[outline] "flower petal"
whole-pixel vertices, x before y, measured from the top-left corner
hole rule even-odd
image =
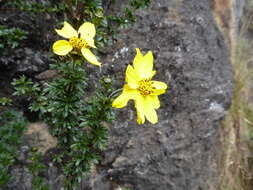
[[[99,66],[101,66],[101,64],[97,59],[93,53],[87,48],[82,48],[81,51],[82,55],[84,56],[86,60],[92,64]]]
[[[137,122],[139,125],[144,124],[145,120],[145,117],[143,112],[139,112],[137,109]]]
[[[136,48],[136,55],[133,61],[134,70],[135,68],[137,72],[138,70],[138,72],[141,71],[141,65],[142,67],[141,62],[143,58],[143,56],[139,48]]]
[[[141,52],[139,48],[136,48],[136,55],[133,62],[134,68],[138,74],[141,78],[142,79],[146,79],[151,78],[155,75],[155,71],[153,71],[153,55],[151,51],[149,51],[144,57]]]
[[[148,98],[150,99],[150,103],[151,101],[153,106],[156,110],[157,109],[160,107],[160,102],[158,96],[151,96],[151,94]]]
[[[165,92],[167,88],[167,84],[163,82],[157,81],[150,81],[152,82],[153,92],[151,95],[159,95],[165,93]]]
[[[73,48],[69,42],[65,40],[60,40],[56,41],[53,45],[53,51],[55,54],[63,56],[68,54]]]
[[[63,37],[68,39],[72,37],[78,37],[78,33],[77,32],[69,23],[65,21],[64,24],[63,28],[61,29],[56,29],[54,30],[58,33],[57,34]]]
[[[138,82],[140,81],[140,77],[139,76],[131,65],[128,65],[126,71],[126,81],[128,84],[132,89],[137,89],[139,85]]]
[[[136,90],[130,89],[128,85],[124,85],[123,90],[123,91],[120,96],[119,96],[113,101],[112,106],[116,108],[120,108],[125,107],[130,99],[135,99],[136,96],[138,92]]]
[[[152,86],[157,89],[162,89],[166,90],[167,88],[167,84],[163,82],[159,81],[155,81],[153,80],[150,82],[152,82]]]
[[[96,48],[95,44],[94,43],[94,39],[87,36],[83,36],[85,37],[83,38],[87,44],[91,47]]]
[[[96,34],[96,30],[94,24],[93,24],[89,22],[87,22],[83,23],[80,27],[79,26],[78,33],[80,33],[82,38],[88,37],[92,39],[93,38],[94,38]]]
[[[153,89],[153,93],[152,91],[151,95],[157,96],[165,93],[167,91],[163,89]]]
[[[145,120],[144,109],[144,97],[142,95],[138,94],[135,98],[135,106],[137,113],[137,123],[140,124],[144,124]]]
[[[156,74],[156,70],[153,70],[150,74],[148,78],[151,79],[152,79],[155,74]]]
[[[153,55],[151,51],[150,51],[143,57],[142,62],[143,62],[142,65],[143,63],[142,67],[143,67],[142,71],[143,75],[142,73],[143,78],[149,78],[153,77],[154,73],[153,75]]]
[[[150,97],[152,96],[147,96],[145,97],[144,98],[144,112],[146,119],[152,123],[153,124],[157,123],[158,121],[158,117],[156,112],[154,108],[154,103]]]

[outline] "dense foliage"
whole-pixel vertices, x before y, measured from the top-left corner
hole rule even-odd
[[[7,28],[6,26],[2,25],[0,25],[0,55],[4,55],[8,52],[5,50],[12,49],[13,49],[19,46],[21,41],[25,39],[26,39],[27,32],[19,28]]]
[[[21,113],[17,111],[13,110],[8,110],[10,111],[5,111],[0,114],[0,168],[0,187],[5,185],[11,180],[11,176],[8,172],[10,168],[16,160],[18,156],[19,152],[18,152],[20,144],[22,143],[22,135],[24,131],[27,124],[27,122]]]
[[[51,126],[51,133],[58,138],[58,148],[61,150],[59,154],[55,156],[54,160],[62,169],[66,177],[65,183],[67,189],[71,189],[73,185],[81,181],[82,178],[88,174],[93,164],[97,164],[100,158],[100,152],[106,149],[108,134],[108,129],[105,122],[111,122],[113,119],[111,104],[111,100],[109,95],[112,91],[111,87],[112,83],[111,79],[105,78],[100,81],[100,87],[90,98],[86,98],[86,82],[85,67],[77,61],[71,61],[63,63],[61,62],[52,65],[52,69],[58,70],[58,76],[55,80],[43,85],[47,88],[43,88],[38,84],[33,84],[30,80],[23,77],[14,81],[13,84],[16,90],[15,95],[19,95],[24,94],[33,101],[30,107],[31,111],[37,111],[43,120]]]

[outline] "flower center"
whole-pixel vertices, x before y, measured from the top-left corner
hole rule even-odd
[[[86,41],[84,39],[76,37],[73,37],[69,39],[69,43],[75,48],[80,49],[83,47],[88,47],[88,45]]]
[[[140,81],[139,82],[139,87],[137,89],[141,94],[141,95],[145,96],[150,95],[153,91],[154,88],[152,86],[152,81],[151,81],[148,79],[144,79]]]

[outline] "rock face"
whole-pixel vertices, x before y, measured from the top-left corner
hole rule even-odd
[[[161,107],[158,112],[160,122],[154,126],[148,124],[141,126],[136,125],[135,111],[131,111],[127,108],[118,111],[118,120],[114,125],[111,132],[110,145],[105,155],[100,172],[108,177],[114,182],[123,186],[128,186],[135,190],[201,190],[216,189],[217,177],[216,157],[218,149],[218,131],[223,117],[230,103],[232,91],[232,70],[229,61],[229,55],[222,36],[217,28],[212,14],[211,1],[187,0],[180,2],[164,0],[158,0],[153,2],[148,11],[138,12],[138,21],[134,27],[122,33],[117,48],[118,52],[108,59],[108,64],[113,60],[115,73],[120,73],[116,78],[122,86],[125,67],[131,62],[134,56],[134,48],[139,47],[143,51],[152,50],[155,56],[155,67],[157,71],[156,79],[166,82],[170,86],[167,93],[161,97]],[[97,190],[106,189],[103,184],[92,189]],[[97,183],[102,183],[99,179]]]
[[[38,148],[38,152],[44,154],[49,150],[56,147],[57,143],[57,139],[55,137],[51,136],[48,129],[49,127],[44,124],[45,123],[41,123],[37,122],[39,123],[34,123],[27,126],[26,131],[24,137],[25,140],[24,140],[26,144],[28,144]]]
[[[134,49],[138,47],[144,53],[150,49],[154,54],[157,73],[154,79],[164,81],[170,86],[165,95],[160,96],[161,107],[158,111],[159,123],[155,125],[147,123],[139,127],[136,122],[136,114],[131,103],[126,108],[117,111],[117,120],[111,128],[111,132],[109,147],[95,173],[82,183],[82,190],[110,190],[115,189],[119,186],[124,187],[129,187],[134,190],[216,190],[217,174],[216,157],[218,150],[218,131],[223,117],[230,104],[233,86],[232,77],[232,68],[229,62],[229,54],[225,42],[214,21],[212,11],[211,0],[184,0],[180,1],[174,0],[157,0],[152,2],[150,8],[137,12],[137,23],[131,28],[120,33],[118,42],[109,50],[103,61],[103,72],[115,74],[116,87],[121,88],[124,82],[124,74],[127,64],[131,63],[135,54]],[[127,0],[123,0],[116,4],[113,11],[121,9]],[[58,179],[55,170],[52,177],[48,171],[48,179]],[[21,189],[17,182],[16,190]],[[49,183],[58,184],[57,180]],[[23,189],[31,189],[29,185]],[[54,190],[61,189],[58,185]]]

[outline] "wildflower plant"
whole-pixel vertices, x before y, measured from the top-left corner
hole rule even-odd
[[[153,56],[150,50],[145,56],[136,48],[137,54],[133,62],[133,66],[129,65],[126,70],[126,83],[123,88],[123,92],[113,102],[112,95],[119,90],[113,91],[112,86],[112,79],[108,77],[104,77],[98,81],[99,83],[98,87],[92,95],[87,96],[86,90],[88,77],[85,71],[87,64],[83,64],[83,57],[94,65],[94,69],[97,69],[98,62],[94,55],[90,57],[83,56],[82,49],[89,47],[80,45],[81,49],[69,41],[60,41],[54,42],[53,51],[62,56],[51,65],[51,69],[57,71],[57,76],[53,81],[42,84],[35,83],[23,76],[19,79],[15,79],[13,83],[15,90],[14,95],[26,95],[31,101],[30,110],[39,113],[41,119],[45,121],[50,127],[51,134],[58,138],[57,152],[54,156],[53,160],[61,169],[65,175],[65,189],[69,190],[78,185],[81,181],[90,171],[94,164],[98,164],[100,159],[100,153],[107,148],[108,130],[107,123],[114,121],[114,115],[112,111],[112,107],[121,108],[125,106],[130,99],[135,100],[135,107],[137,111],[137,122],[142,125],[145,121],[145,118],[153,124],[158,121],[156,111],[160,106],[158,95],[165,93],[167,86],[164,82],[152,80],[156,72],[153,68]],[[59,34],[67,38],[81,41],[85,39],[88,45],[90,39],[94,45],[93,39],[95,32],[89,33],[95,27],[90,23],[84,23],[77,32],[65,21],[63,29],[55,31]],[[44,187],[45,185],[42,181],[40,184]],[[67,46],[57,47],[63,44]],[[83,26],[87,26],[84,30]]]
[[[106,148],[108,136],[108,129],[106,124],[114,119],[111,105],[112,101],[109,96],[112,92],[112,79],[105,77],[97,80],[99,84],[95,91],[92,95],[87,96],[86,90],[88,77],[84,69],[88,66],[83,62],[86,60],[94,65],[94,69],[98,69],[101,64],[88,48],[95,47],[94,43],[95,27],[92,23],[86,22],[80,26],[78,31],[74,30],[70,24],[64,22],[63,28],[55,31],[60,35],[68,39],[56,41],[53,45],[53,52],[61,56],[53,61],[56,62],[51,65],[51,69],[57,71],[57,77],[50,82],[46,82],[43,84],[35,83],[23,76],[19,79],[15,79],[13,83],[15,90],[14,95],[25,95],[31,102],[29,109],[39,113],[41,119],[45,121],[50,127],[51,134],[58,138],[57,152],[52,159],[55,163],[62,170],[65,175],[65,189],[72,189],[80,184],[81,180],[88,174],[92,166],[100,161],[100,153]]]
[[[64,38],[54,42],[52,46],[52,51],[57,55],[54,59],[50,69],[57,73],[56,77],[50,81],[43,81],[43,83],[35,83],[30,79],[23,76],[13,81],[13,85],[15,90],[14,95],[21,96],[26,96],[30,103],[29,107],[30,111],[37,112],[41,119],[48,124],[51,134],[57,138],[58,142],[55,153],[51,159],[63,173],[65,177],[64,190],[71,190],[78,186],[83,178],[88,175],[92,167],[100,162],[101,156],[101,152],[106,149],[108,137],[108,124],[114,120],[113,107],[120,108],[126,106],[129,100],[134,100],[137,113],[137,122],[143,125],[146,119],[152,123],[157,123],[158,119],[156,111],[160,106],[159,95],[165,93],[167,86],[164,82],[152,80],[156,72],[153,68],[153,56],[150,50],[145,56],[136,48],[137,54],[133,62],[133,66],[128,65],[126,72],[126,83],[121,94],[115,100],[113,96],[117,91],[112,90],[113,81],[110,77],[105,76],[92,83],[97,82],[96,89],[92,92],[87,93],[87,83],[90,83],[90,76],[86,74],[86,62],[92,64],[94,71],[103,65],[93,51],[97,48],[97,41],[102,34],[101,26],[96,18],[100,16],[92,17],[91,22],[84,21],[84,14],[77,17],[78,13],[72,15],[70,21],[77,19],[77,22],[69,24],[66,20],[61,29],[55,29],[56,34]],[[39,189],[47,189],[46,184],[38,175],[33,182],[34,188]],[[148,4],[149,0],[142,4],[140,0],[133,0],[131,6],[137,9]],[[39,172],[36,166],[38,164],[34,164],[29,167],[36,176]],[[68,10],[73,10],[74,1],[68,1]],[[40,162],[40,157],[35,154],[31,156],[37,161],[34,163]],[[87,13],[88,9],[83,8],[83,13]],[[93,1],[82,0],[88,4]],[[96,31],[96,26],[100,27],[99,32]],[[46,170],[43,165],[42,169]],[[99,0],[94,2],[102,2]],[[94,11],[98,9],[90,9]],[[99,36],[95,36],[98,32]]]

